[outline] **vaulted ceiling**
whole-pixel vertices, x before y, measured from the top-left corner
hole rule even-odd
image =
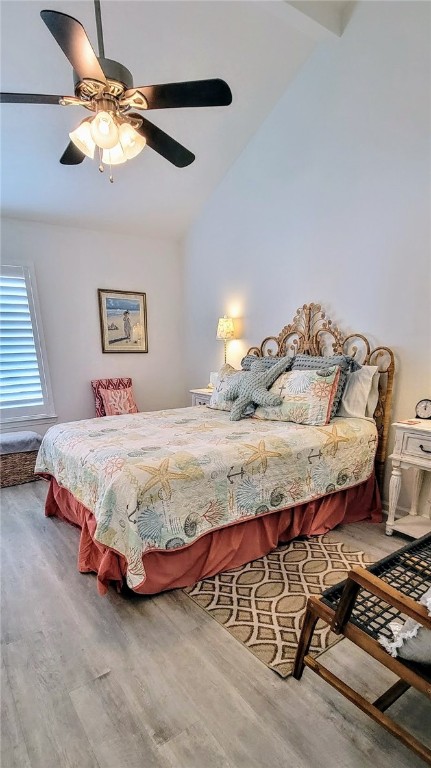
[[[115,183],[110,185],[107,174],[99,174],[96,161],[86,160],[80,166],[60,166],[59,159],[69,140],[68,134],[88,113],[81,107],[3,104],[1,111],[2,212],[5,216],[177,238],[184,234],[215,186],[221,180],[314,48],[322,28],[319,24],[300,24],[296,9],[281,0],[270,2],[177,1],[135,2],[112,0],[101,4],[106,57],[119,61],[132,71],[135,85],[139,85],[220,77],[230,84],[234,102],[228,107],[147,111],[146,117],[197,155],[194,164],[179,170],[148,147],[136,158],[114,170]],[[76,17],[84,26],[97,53],[97,41],[93,2],[6,0],[1,3],[1,91],[73,95],[72,68],[39,16],[41,9],[48,7]]]

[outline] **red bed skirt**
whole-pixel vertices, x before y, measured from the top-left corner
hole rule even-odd
[[[380,522],[382,518],[380,496],[374,473],[368,481],[352,488],[335,493],[313,501],[225,527],[206,534],[188,546],[177,550],[147,552],[142,556],[147,579],[133,590],[141,594],[153,594],[166,590],[194,585],[198,581],[223,571],[234,568],[263,556],[276,547],[279,542],[286,542],[299,536],[324,534],[339,524],[362,521]],[[126,561],[123,555],[94,540],[96,522],[93,513],[87,509],[53,478],[49,478],[50,486],[45,507],[46,516],[55,516],[77,526],[81,529],[78,557],[78,570],[83,573],[93,572],[97,574],[97,586],[100,594],[105,594],[111,582],[121,586],[125,581]]]

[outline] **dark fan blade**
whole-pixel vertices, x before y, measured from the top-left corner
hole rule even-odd
[[[125,93],[125,97],[131,96],[137,89],[147,100],[149,109],[222,106],[229,105],[232,101],[232,95],[229,87],[226,82],[220,79],[203,80],[146,86],[130,89]]]
[[[81,163],[85,158],[85,154],[80,151],[72,141],[70,141],[66,149],[60,159],[60,163],[66,165],[76,165]]]
[[[128,116],[142,119],[142,126],[136,130],[146,138],[147,145],[177,167],[184,167],[192,163],[196,156],[160,129],[137,113],[132,113]]]
[[[72,65],[81,80],[88,79],[95,80],[102,83],[106,83],[106,79],[98,60],[85,31],[81,23],[74,18],[66,14],[60,12],[49,10],[42,10],[40,16]]]
[[[31,94],[15,93],[0,93],[0,103],[10,103],[33,104],[60,104],[59,100],[63,97],[58,95]]]

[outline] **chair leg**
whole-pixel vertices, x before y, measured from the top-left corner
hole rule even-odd
[[[360,694],[310,656],[307,656],[305,661],[307,666],[313,671],[322,679],[326,681],[342,695],[359,708],[363,712],[368,715],[409,748],[425,761],[426,764],[431,766],[431,750],[400,725],[392,720],[373,704],[367,700]],[[400,695],[403,681],[398,682],[390,690],[395,695],[395,688]],[[388,698],[382,703],[387,704],[389,699],[389,692],[379,699]]]
[[[304,659],[308,652],[314,632],[316,624],[319,618],[312,603],[308,600],[306,611],[299,641],[292,674],[294,678],[299,680],[302,676],[304,669]]]

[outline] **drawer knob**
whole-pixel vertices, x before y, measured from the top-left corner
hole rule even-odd
[[[422,451],[426,453],[431,454],[431,450],[426,449],[422,444],[420,445],[419,446],[419,447]]]

